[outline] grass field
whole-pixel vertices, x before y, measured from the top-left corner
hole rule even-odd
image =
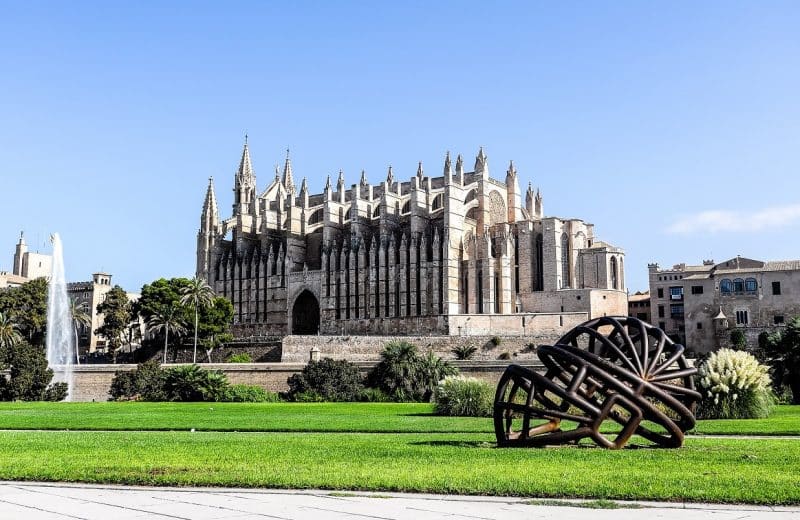
[[[757,443],[736,439],[690,439],[682,450],[632,449],[613,451],[590,447],[570,447],[539,449],[496,449],[491,434],[355,434],[333,433],[104,432],[49,432],[0,432],[0,478],[15,480],[48,480],[135,484],[313,488],[564,497],[647,500],[683,500],[780,504],[800,503],[800,443],[793,440],[762,440]]]
[[[800,439],[688,439],[684,448],[676,450],[647,448],[641,440],[638,447],[613,452],[588,446],[535,449],[496,449],[490,419],[435,417],[426,404],[320,404],[118,403],[2,403],[0,413],[0,479],[136,484],[311,488],[397,491],[643,500],[677,500],[779,504],[800,504]],[[698,431],[707,434],[796,434],[800,429],[800,407],[780,407],[768,420],[700,422]]]
[[[132,402],[76,403],[0,403],[0,429],[85,430],[176,430],[221,431],[316,432],[401,433],[493,433],[492,420],[488,418],[442,417],[432,415],[432,405],[419,403],[261,403],[252,404],[232,403],[154,403]],[[722,435],[800,435],[800,406],[778,406],[769,419],[700,421],[691,434]]]

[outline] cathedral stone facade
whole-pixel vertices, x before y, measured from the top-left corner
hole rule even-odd
[[[429,335],[524,335],[538,333],[537,328],[559,329],[596,316],[628,314],[624,278],[624,251],[595,239],[593,225],[580,220],[544,217],[542,195],[529,186],[524,194],[520,189],[516,167],[510,162],[503,181],[491,178],[486,154],[480,149],[471,172],[466,170],[460,154],[453,163],[448,152],[441,176],[427,176],[421,162],[412,178],[404,182],[389,168],[385,181],[372,186],[362,170],[359,182],[347,187],[341,170],[334,186],[329,177],[321,194],[311,194],[305,178],[296,186],[289,156],[264,191],[258,190],[247,141],[234,179],[233,216],[220,219],[212,178],[203,205],[197,248],[197,276],[206,279],[218,295],[230,298],[234,307],[234,333],[241,337],[322,334]]]

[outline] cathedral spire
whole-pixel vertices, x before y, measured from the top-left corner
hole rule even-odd
[[[530,217],[533,218],[534,216],[534,194],[531,183],[529,182],[526,192],[526,209],[528,212]]]
[[[450,151],[447,151],[446,154],[444,166],[444,175],[446,182],[451,178],[453,173],[450,155]]]
[[[286,153],[286,157],[283,172],[283,177],[282,181],[285,188],[288,192],[294,192],[294,188],[295,188],[293,179],[292,168],[290,157],[290,151],[287,147]]]
[[[386,182],[390,185],[394,184],[394,179],[392,166],[390,165],[389,164]]]
[[[368,184],[367,181],[365,171],[364,169],[361,170],[360,183],[362,186],[366,186]]]
[[[488,176],[488,164],[487,157],[484,151],[482,145],[476,158],[474,170],[476,174],[484,174],[484,176]]]
[[[424,173],[422,165],[422,161],[419,161],[418,166],[418,168],[416,174],[420,181],[424,178]]]
[[[256,182],[255,179],[255,175],[250,156],[247,134],[245,136],[245,140],[242,155],[236,176],[236,186],[244,185],[251,186],[255,186]]]
[[[212,224],[216,225],[218,222],[218,218],[219,212],[215,192],[213,177],[209,177],[209,181],[204,201],[202,215],[203,219],[208,218]]]

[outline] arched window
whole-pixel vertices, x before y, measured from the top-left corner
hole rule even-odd
[[[353,207],[349,208],[345,214],[344,219],[346,220],[350,220],[352,217],[352,208]]]
[[[616,257],[612,256],[610,260],[610,267],[611,281],[612,289],[618,289],[618,277],[617,262]]]
[[[373,212],[372,217],[374,218],[378,218],[380,215],[380,205],[376,205]]]
[[[566,233],[562,233],[561,240],[561,272],[562,282],[561,287],[564,288],[570,288],[569,252],[569,238]]]
[[[401,214],[406,214],[410,213],[410,200],[404,203],[402,207]]]
[[[316,224],[322,222],[322,221],[324,217],[324,211],[323,209],[319,209],[315,211],[314,211],[309,218],[308,223],[310,225]]]
[[[735,293],[740,293],[744,292],[744,280],[740,278],[737,278],[733,280],[733,289]]]
[[[623,258],[619,258],[619,275],[620,289],[625,291],[624,274]]]
[[[723,279],[720,283],[720,290],[721,294],[730,294],[733,290],[733,284],[730,279]]]
[[[755,278],[747,278],[745,281],[745,292],[750,293],[756,293],[757,291],[757,282]]]
[[[443,202],[443,196],[444,195],[440,194],[436,196],[435,196],[432,202],[431,208],[433,212],[434,211],[435,211],[441,208],[442,208]]]

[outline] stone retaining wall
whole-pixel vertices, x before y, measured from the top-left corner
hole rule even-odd
[[[561,337],[562,333],[553,331],[555,333],[521,336],[492,336],[488,335],[474,336],[303,336],[293,335],[284,338],[282,348],[282,362],[304,363],[310,359],[311,350],[316,347],[320,352],[320,358],[327,357],[352,361],[378,361],[386,344],[393,341],[406,341],[415,345],[423,352],[432,350],[441,357],[448,360],[457,359],[452,349],[466,345],[476,346],[477,350],[471,360],[476,361],[499,361],[508,356],[509,363],[517,360],[529,362],[536,359],[535,352],[529,345],[553,344]]]
[[[255,363],[251,364],[204,364],[202,368],[221,370],[226,374],[231,384],[244,384],[257,385],[274,392],[280,392],[288,390],[286,382],[290,376],[301,371],[305,365],[304,363]],[[137,365],[84,365],[75,368],[75,387],[72,398],[75,401],[107,401],[109,397],[108,392],[116,370],[134,370]],[[452,364],[457,366],[463,375],[479,378],[495,384],[507,366],[509,362],[484,362],[456,361]],[[374,366],[374,362],[358,362],[359,369],[365,374]],[[537,363],[520,362],[526,366],[541,366]],[[168,368],[175,365],[164,365]]]

